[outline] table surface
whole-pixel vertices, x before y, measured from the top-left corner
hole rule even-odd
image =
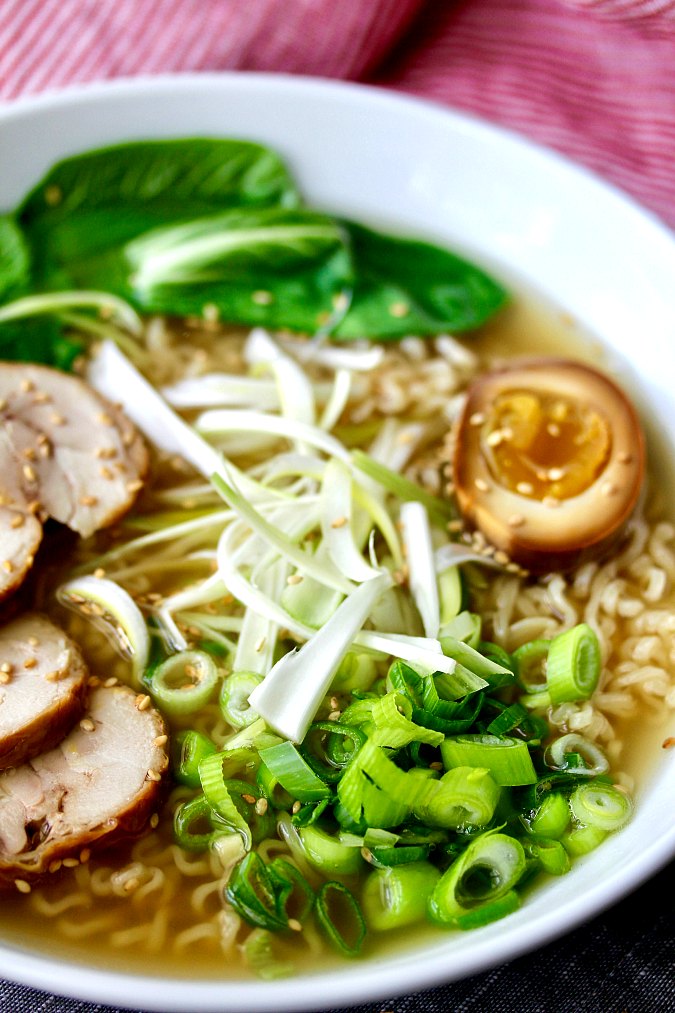
[[[481,975],[406,997],[383,997],[382,1001],[345,1009],[332,1008],[329,1013],[487,1013],[660,1013],[675,1012],[675,862],[620,903],[573,932],[535,952]],[[9,982],[0,982],[0,1013],[121,1013],[120,1009],[56,997]]]

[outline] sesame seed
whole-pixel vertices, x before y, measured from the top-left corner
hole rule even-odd
[[[27,481],[32,482],[36,482],[36,472],[29,464],[24,465],[22,470],[23,474]]]
[[[27,505],[27,511],[33,515],[35,515],[40,512],[42,508],[42,503],[38,500],[32,500]]]
[[[617,454],[617,460],[621,463],[628,464],[632,462],[633,458],[629,452],[625,451],[622,451]]]
[[[39,644],[39,640],[38,638],[34,636],[30,636],[27,641],[29,645],[33,647],[37,647]]]
[[[262,636],[257,642],[254,649],[258,653],[262,652],[265,646],[266,642],[266,637]]]
[[[140,883],[139,879],[136,877],[131,877],[123,882],[123,889],[126,893],[130,893],[134,891],[139,887]]]
[[[99,567],[94,570],[93,575],[96,579],[104,579],[106,571],[101,567]]]
[[[463,521],[460,519],[453,519],[447,523],[447,528],[449,532],[457,533],[463,530]]]
[[[101,425],[106,426],[111,426],[114,424],[114,420],[110,414],[106,412],[102,412],[97,415],[97,420]]]
[[[292,809],[292,814],[296,814],[300,811],[301,807],[301,802],[296,800],[293,804]]]
[[[28,447],[23,449],[23,456],[27,459],[32,461],[36,460],[37,454],[36,450],[32,447]]]
[[[332,696],[330,700],[330,705],[332,710],[336,710],[339,709],[339,702],[337,697],[336,696]]]
[[[79,864],[79,859],[74,857],[68,857],[63,859],[63,866],[67,868],[76,868]]]
[[[109,468],[105,466],[101,466],[99,469],[99,475],[105,479],[110,480],[114,478],[113,472]]]
[[[264,290],[256,290],[251,295],[251,300],[258,305],[269,305],[275,300],[271,292]]]
[[[3,662],[0,666],[0,671],[7,674],[11,674],[13,671],[13,665],[8,662]]]
[[[287,579],[287,584],[292,585],[296,585],[303,581],[303,576],[299,574],[292,574]]]
[[[95,725],[94,721],[90,718],[85,718],[80,721],[79,726],[83,732],[91,732],[95,730]]]
[[[137,710],[141,711],[145,711],[150,707],[151,703],[151,699],[149,695],[145,694],[138,694],[135,699],[135,705]]]
[[[523,481],[517,483],[516,488],[517,492],[523,495],[531,495],[534,490],[533,484]]]
[[[156,737],[153,744],[157,747],[162,747],[167,743],[168,739],[168,735],[164,734]]]
[[[26,894],[31,893],[31,887],[29,883],[25,880],[21,879],[17,879],[14,881],[16,889],[21,893]]]
[[[111,677],[106,680],[103,684],[105,688],[111,688],[117,685],[118,681],[116,677]]]
[[[29,392],[34,390],[35,385],[31,380],[27,379],[23,379],[20,384],[20,388],[22,392]]]
[[[25,518],[23,514],[15,514],[12,518],[10,522],[11,528],[16,529],[22,527],[25,522]]]
[[[0,685],[8,685],[11,681],[11,674],[4,672],[0,672]]]
[[[600,489],[601,494],[606,497],[612,496],[618,491],[616,485],[610,481],[606,481],[601,484]]]
[[[475,478],[474,484],[477,489],[482,492],[489,492],[490,487],[487,481],[482,478]]]
[[[554,467],[547,470],[547,479],[553,482],[560,481],[564,477],[565,473],[565,469],[558,467]]]
[[[159,822],[159,815],[156,813],[151,816],[151,817],[149,822],[151,827],[151,828],[155,829],[158,826]]]
[[[95,506],[98,502],[98,497],[91,495],[84,495],[79,498],[79,503],[84,506]]]
[[[400,301],[402,302],[396,302],[390,305],[389,310],[390,315],[396,318],[401,318],[407,316],[410,311],[410,308],[407,303]]]
[[[62,201],[63,193],[60,187],[54,184],[52,184],[45,188],[44,195],[45,202],[51,207],[57,206]]]
[[[298,932],[302,931],[302,925],[300,921],[294,918],[289,918],[287,923],[289,928],[293,931]]]
[[[161,779],[161,774],[157,771],[153,769],[149,769],[146,775],[147,779],[154,782],[159,782]]]
[[[491,447],[496,447],[506,440],[505,439],[504,430],[495,430],[487,435],[486,441],[487,445]]]
[[[555,423],[549,423],[546,428],[549,435],[555,438],[559,436],[561,431],[559,426]]]
[[[482,426],[486,420],[486,416],[481,412],[474,412],[470,417],[469,421],[470,425],[475,426]]]
[[[670,736],[665,739],[662,744],[662,748],[667,749],[675,748],[675,737]]]
[[[502,550],[496,550],[494,553],[494,558],[497,563],[505,567],[509,562],[509,558],[506,552]]]
[[[517,527],[521,526],[525,523],[525,519],[523,515],[519,514],[513,514],[508,518],[507,522],[510,527]]]
[[[49,402],[51,399],[48,393],[44,391],[37,391],[34,395],[32,401],[36,404],[43,404]]]
[[[24,661],[23,665],[24,669],[32,669],[36,667],[38,663],[37,658],[33,657],[29,657]]]
[[[113,447],[97,447],[94,452],[95,456],[100,459],[107,459],[114,458],[117,453],[116,449]]]
[[[90,676],[87,681],[88,687],[95,688],[101,685],[101,679],[97,676]]]
[[[57,872],[61,869],[62,865],[62,861],[57,859],[51,862],[48,867],[48,871],[53,874]]]
[[[135,439],[135,434],[133,430],[129,430],[123,434],[122,441],[124,448],[129,448],[133,443]]]
[[[338,721],[341,716],[341,710],[332,710],[328,716],[328,720],[334,722]]]
[[[133,493],[139,491],[143,487],[143,483],[141,479],[136,479],[127,483],[126,487],[128,492]]]
[[[59,413],[55,412],[50,416],[51,423],[55,426],[60,426],[64,425],[66,421],[63,415]]]
[[[361,855],[365,861],[370,862],[372,861],[373,857],[372,851],[366,847],[362,847],[360,850]]]
[[[347,524],[347,519],[344,515],[335,519],[331,522],[331,526],[333,529],[337,529],[341,528]]]
[[[39,455],[42,459],[46,459],[50,456],[52,448],[50,442],[40,444],[39,451],[38,450]]]
[[[257,800],[256,800],[255,796],[254,796],[250,794],[242,794],[241,798],[245,801],[250,804],[255,804]]]
[[[255,810],[258,815],[265,815],[268,809],[268,802],[266,798],[261,797],[256,801],[255,806]]]

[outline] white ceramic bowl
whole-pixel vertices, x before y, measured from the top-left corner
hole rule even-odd
[[[675,459],[675,297],[675,241],[667,229],[618,192],[559,157],[491,126],[433,105],[361,87],[289,77],[238,74],[188,76],[100,85],[17,103],[0,111],[0,208],[11,208],[56,159],[96,146],[131,139],[202,135],[246,137],[272,145],[287,159],[311,204],[444,241],[512,273],[569,311],[601,339],[620,368],[633,373],[641,403],[658,423],[652,428]],[[635,820],[567,875],[538,889],[510,919],[470,933],[439,934],[422,949],[413,943],[408,951],[276,983],[183,981],[120,974],[57,962],[43,954],[0,943],[0,975],[61,994],[149,1010],[216,1011],[296,1011],[394,995],[470,975],[546,943],[619,899],[675,855],[675,828],[672,817],[675,756],[658,749],[665,732],[644,731],[644,750],[655,758],[654,771],[639,799]]]

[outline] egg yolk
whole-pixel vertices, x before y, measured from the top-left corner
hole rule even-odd
[[[564,500],[582,493],[593,484],[606,466],[611,452],[611,430],[608,420],[594,407],[561,396],[542,394],[525,390],[514,390],[501,393],[492,405],[481,432],[481,446],[494,479],[503,486],[526,497],[541,500],[548,498]]]

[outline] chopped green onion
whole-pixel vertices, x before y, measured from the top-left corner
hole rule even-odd
[[[440,877],[439,871],[430,863],[423,861],[417,861],[410,864],[378,869],[370,874],[363,888],[362,901],[366,921],[369,927],[377,931],[385,931],[398,928],[424,921],[429,898]]]
[[[225,890],[225,898],[235,910],[248,924],[268,930],[276,930],[288,928],[288,920],[278,882],[271,875],[265,864],[256,852],[251,852],[233,868]]]
[[[481,905],[473,910],[457,916],[454,923],[460,930],[470,930],[484,926],[515,912],[520,906],[520,898],[515,890],[511,890],[502,897],[490,902]]]
[[[429,900],[428,913],[432,920],[441,924],[456,924],[459,917],[503,898],[512,890],[526,870],[526,858],[522,845],[515,839],[504,834],[490,831],[476,838],[446,871],[438,882]],[[509,913],[514,909],[510,907],[501,914]]]
[[[623,792],[611,785],[594,782],[581,785],[575,789],[569,800],[570,807],[574,816],[580,823],[608,832],[616,830],[625,825],[632,815],[632,803],[629,797]]]
[[[513,786],[534,784],[537,778],[527,745],[524,741],[506,737],[484,734],[482,735],[466,735],[446,738],[441,747],[441,754],[446,768],[461,767],[480,767],[487,768],[497,785]]]
[[[428,858],[431,848],[430,844],[416,844],[418,845],[386,846],[372,846],[366,847],[364,857],[368,863],[378,868],[387,868],[407,864],[421,862]]]
[[[385,695],[375,702],[371,714],[376,729],[371,736],[372,741],[380,745],[392,748],[400,748],[414,741],[422,742],[434,746],[439,746],[444,740],[444,733],[420,726],[410,719],[413,709],[411,703],[404,695],[393,692]]]
[[[297,828],[311,825],[320,819],[325,810],[331,803],[331,798],[325,798],[315,803],[306,803],[302,805],[300,809],[291,816],[291,823]]]
[[[329,881],[320,888],[316,901],[316,912],[319,923],[333,945],[345,956],[356,956],[361,950],[366,933],[366,925],[358,903],[351,892],[342,883]]]
[[[550,644],[547,662],[547,688],[553,704],[583,700],[590,698],[597,687],[601,669],[601,652],[597,635],[589,625],[582,623],[555,637]]]
[[[563,835],[561,842],[567,852],[573,856],[578,857],[589,853],[599,846],[606,838],[607,832],[597,827],[591,826],[579,826],[572,829]]]
[[[267,867],[271,879],[279,888],[279,898],[287,917],[303,923],[309,915],[314,905],[315,899],[315,893],[305,878],[292,862],[282,857],[277,857],[270,862]]]
[[[219,678],[218,670],[211,656],[205,652],[193,650],[181,652],[170,657],[155,669],[149,679],[149,692],[160,708],[172,718],[193,713],[205,705],[213,693]]]
[[[174,814],[173,826],[176,843],[186,851],[199,852],[207,850],[218,836],[222,835],[224,831],[223,826],[214,820],[214,814],[211,806],[203,794],[178,806]]]
[[[241,835],[247,850],[251,848],[252,838],[251,829],[239,811],[228,789],[228,782],[223,775],[223,763],[224,759],[222,753],[215,753],[201,760],[199,771],[202,787],[205,796],[214,813],[229,827]]]
[[[258,843],[268,837],[275,836],[276,821],[274,816],[267,807],[259,805],[260,799],[252,785],[248,782],[240,779],[228,778],[223,782],[230,798],[248,827],[254,843]]]
[[[421,802],[414,807],[414,814],[421,820],[429,825],[462,830],[466,826],[485,827],[491,820],[502,791],[486,768],[459,766],[450,770],[438,781],[429,781],[427,791]]]
[[[553,792],[546,795],[529,824],[529,828],[532,833],[547,838],[559,839],[567,829],[570,819],[570,811],[568,800],[561,794]]]
[[[322,780],[330,782],[339,781],[344,769],[366,740],[366,736],[360,729],[345,724],[327,721],[312,724],[299,751],[311,768]],[[319,749],[323,755],[317,755]]]
[[[250,932],[242,946],[242,953],[247,964],[256,975],[263,980],[272,981],[291,976],[295,973],[294,965],[287,961],[280,960],[275,956],[274,949],[275,937],[267,930],[258,928]]]
[[[605,773],[609,768],[608,760],[598,746],[576,733],[568,733],[550,744],[544,754],[544,760],[547,765],[557,770],[563,770],[567,773],[588,776],[595,776]],[[571,755],[581,757],[582,763],[577,762],[569,763],[567,757]]]
[[[350,875],[357,874],[363,866],[363,859],[358,848],[345,846],[340,840],[313,824],[304,827],[299,830],[301,840],[305,850],[305,854],[307,859],[313,867],[329,875]]]
[[[524,842],[525,851],[533,858],[537,860],[546,873],[553,875],[562,875],[568,872],[570,868],[570,862],[568,854],[561,841],[548,838],[536,838],[531,841]]]
[[[173,769],[174,776],[179,783],[195,788],[200,788],[199,765],[202,760],[216,751],[216,746],[207,736],[200,732],[193,730],[179,732],[173,743],[174,758]]]
[[[497,717],[490,722],[487,727],[487,732],[496,736],[504,735],[516,728],[528,717],[527,711],[519,703],[514,703],[507,707],[499,713]]]
[[[527,693],[537,693],[546,689],[547,685],[546,663],[551,641],[541,639],[537,639],[524,644],[515,650],[512,655],[514,661],[516,665],[516,671],[519,683]]]
[[[228,676],[223,681],[219,698],[219,703],[222,715],[229,724],[236,728],[244,728],[251,724],[259,718],[259,714],[248,704],[248,698],[251,693],[262,681],[262,676],[252,672],[234,672]]]
[[[285,741],[259,751],[261,760],[271,772],[282,787],[286,789],[292,797],[303,802],[313,802],[329,796],[331,792],[330,787],[318,777],[300,754],[295,746],[290,741]]]

